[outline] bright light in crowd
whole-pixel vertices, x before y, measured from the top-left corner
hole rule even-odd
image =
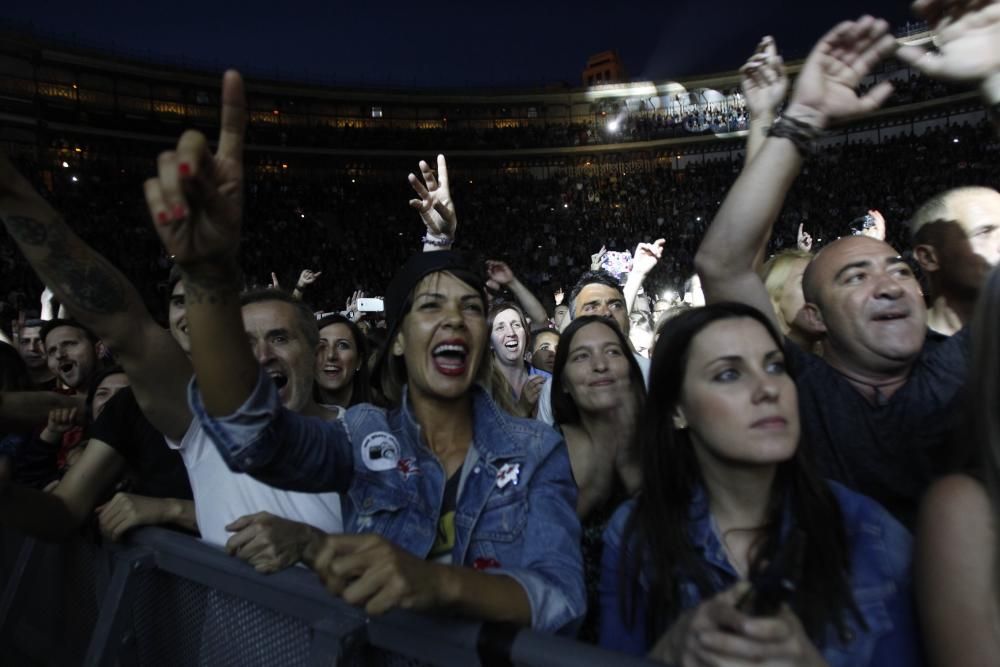
[[[288,164],[286,163],[282,163],[282,165],[281,165],[283,169],[287,169],[288,168]]]
[[[958,138],[954,138],[953,141],[953,143],[959,143],[959,139]]]
[[[72,182],[78,182],[78,178],[76,176],[72,176],[71,178]]]
[[[568,204],[566,203],[563,204],[564,208],[568,208]]]
[[[300,214],[300,217],[303,219],[307,216],[303,213],[304,214]]]
[[[617,132],[620,126],[620,122],[616,119],[609,122],[607,126],[609,131],[613,133]]]
[[[60,165],[64,168],[69,168],[69,166],[68,162],[64,161]]]

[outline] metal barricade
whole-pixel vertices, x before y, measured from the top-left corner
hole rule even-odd
[[[0,529],[0,645],[8,656],[47,665],[171,665],[306,665],[310,666],[511,665],[536,666],[641,665],[650,663],[567,639],[494,625],[397,611],[374,619],[328,594],[311,571],[297,566],[272,575],[260,575],[250,566],[188,536],[156,527],[137,530],[125,546],[99,547],[80,541],[65,546],[45,545]]]

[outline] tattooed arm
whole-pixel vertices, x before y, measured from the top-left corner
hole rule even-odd
[[[186,430],[191,418],[186,398],[186,385],[191,375],[190,362],[168,332],[155,323],[136,290],[119,270],[76,235],[61,217],[14,168],[6,156],[0,155],[0,219],[36,273],[75,318],[94,331],[113,352],[129,376],[136,398],[150,422],[165,435],[179,439]]]

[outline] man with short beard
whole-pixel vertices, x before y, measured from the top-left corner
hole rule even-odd
[[[41,332],[41,328],[44,322],[38,319],[30,319],[25,321],[18,332],[17,341],[18,350],[27,367],[32,386],[37,389],[51,390],[55,388],[55,375],[49,370]]]
[[[94,375],[99,369],[100,359],[100,343],[89,329],[72,320],[57,319],[44,322],[40,329],[40,334],[45,352],[48,369],[58,380],[61,386],[74,392],[85,391]]]

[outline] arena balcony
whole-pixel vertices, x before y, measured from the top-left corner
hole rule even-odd
[[[690,146],[715,141],[742,141],[749,119],[735,71],[683,81],[637,82],[572,89],[498,90],[422,90],[350,88],[261,77],[248,72],[249,143],[262,149],[338,155],[389,155],[424,156],[430,151],[445,151],[454,156],[513,157],[651,151],[675,154]],[[44,145],[60,134],[114,138],[158,144],[173,141],[182,127],[211,130],[217,121],[219,67],[145,61],[76,44],[66,44],[10,27],[0,33],[0,116],[10,128],[0,138],[4,142]],[[898,88],[887,106],[873,117],[888,123],[917,113],[979,104],[974,91],[927,80],[899,63],[883,63],[864,85],[890,78]],[[919,44],[929,39],[927,33],[911,26],[900,41]],[[791,63],[789,73],[794,77],[802,63]]]

